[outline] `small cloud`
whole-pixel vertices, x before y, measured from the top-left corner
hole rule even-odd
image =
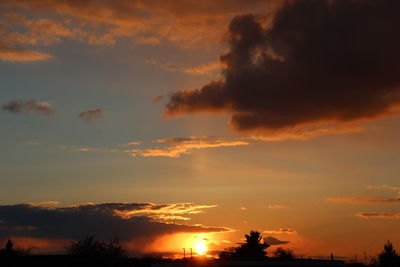
[[[386,189],[394,191],[400,191],[400,187],[391,186],[389,185],[384,184],[375,186],[369,185],[368,186],[367,184],[366,189]]]
[[[280,245],[287,244],[291,241],[283,241],[271,236],[264,238],[264,241],[268,244],[272,246],[275,245]]]
[[[41,143],[39,142],[34,141],[30,141],[25,144],[32,145],[38,145]]]
[[[296,235],[298,234],[297,231],[291,228],[279,228],[275,230],[267,230],[262,233],[273,234],[287,234]]]
[[[155,96],[152,98],[152,103],[157,103],[163,99],[165,98],[165,96],[159,95]]]
[[[362,196],[360,197],[335,197],[327,198],[326,201],[329,202],[343,203],[354,204],[362,204],[360,203],[367,204],[383,204],[396,203],[400,203],[400,196],[398,197],[391,198],[385,199],[381,199],[371,196]]]
[[[120,145],[121,147],[132,146],[141,145],[141,142],[137,141],[132,141],[134,142],[130,142],[125,144]]]
[[[14,100],[7,103],[2,106],[2,110],[7,111],[12,113],[33,112],[35,112],[44,115],[48,115],[54,112],[54,110],[52,106],[49,102],[41,101],[41,102],[34,99],[33,99],[26,101],[18,100]]]
[[[208,139],[213,137],[209,136],[191,136],[189,137],[176,137],[172,138],[158,139],[151,142],[155,143],[177,143],[195,141]]]
[[[20,62],[24,62],[41,61],[50,59],[52,56],[48,54],[36,51],[28,50],[23,50],[10,47],[5,47],[0,45],[0,59],[6,61]]]
[[[89,110],[79,113],[78,117],[84,120],[88,123],[95,119],[100,119],[103,115],[102,109],[98,109],[100,108],[97,109]]]
[[[241,208],[240,206],[240,210],[244,210],[242,211],[247,210],[247,208],[242,206]]]
[[[210,75],[221,69],[222,65],[223,64],[219,61],[214,61],[199,65],[190,67],[186,66],[180,66],[171,62],[160,62],[154,59],[146,59],[145,62],[149,64],[157,66],[166,71],[171,72],[181,72],[192,75]]]
[[[268,205],[267,208],[270,209],[288,209],[289,207],[287,206],[275,204],[271,204],[273,205]]]
[[[372,213],[359,213],[355,214],[355,215],[364,219],[376,218],[389,219],[400,219],[400,213],[383,213],[376,212]]]

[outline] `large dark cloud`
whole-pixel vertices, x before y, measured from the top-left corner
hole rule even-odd
[[[0,206],[0,238],[6,238],[10,236],[17,237],[47,238],[54,239],[78,239],[82,238],[86,235],[94,235],[98,238],[103,239],[107,239],[115,237],[122,241],[128,241],[138,239],[147,239],[151,240],[163,235],[179,233],[223,232],[230,230],[225,228],[187,225],[177,223],[175,219],[182,219],[180,215],[200,213],[203,209],[213,207],[205,205],[195,205],[190,203],[170,204],[134,203],[106,203],[102,204],[87,204],[63,207],[35,205],[31,204],[5,205]]]
[[[231,114],[231,125],[238,131],[271,131],[282,130],[322,123],[338,124],[387,115],[400,101],[400,36],[398,32],[400,25],[400,17],[397,12],[400,8],[400,0],[350,0],[346,1],[332,0],[298,0],[287,2],[274,16],[271,21],[266,22],[265,18],[249,15],[237,16],[231,22],[229,28],[229,39],[230,51],[221,57],[221,61],[226,67],[222,81],[213,81],[195,90],[183,90],[173,93],[166,106],[165,115],[171,117],[189,113],[208,112],[223,112]]]

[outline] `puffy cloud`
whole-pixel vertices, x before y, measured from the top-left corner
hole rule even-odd
[[[297,235],[297,231],[291,228],[279,228],[275,230],[265,230],[264,233],[271,234],[286,234]]]
[[[95,119],[100,119],[103,115],[102,109],[94,109],[92,110],[87,110],[80,113],[79,113],[78,117],[84,120],[88,123]]]
[[[223,227],[209,227],[198,225],[186,225],[173,222],[178,219],[188,220],[187,216],[203,212],[204,209],[215,207],[214,205],[196,205],[192,203],[161,204],[147,203],[121,203],[83,204],[68,206],[58,206],[56,202],[46,202],[37,204],[0,205],[0,239],[12,236],[45,239],[54,239],[75,240],[91,234],[101,239],[116,237],[123,241],[131,241],[147,239],[151,241],[164,235],[180,233],[207,233],[231,231]]]
[[[54,112],[54,110],[52,106],[49,102],[43,102],[45,101],[40,102],[34,99],[26,101],[18,100],[14,100],[7,103],[2,106],[2,109],[9,112],[13,113],[30,112],[36,112],[44,115],[48,115]]]
[[[297,130],[322,123],[330,124],[334,128],[346,124],[393,114],[394,107],[400,103],[400,49],[400,39],[396,31],[400,24],[400,17],[395,13],[400,7],[400,2],[395,0],[369,1],[296,0],[287,2],[270,20],[252,15],[237,16],[230,22],[228,40],[230,51],[221,56],[221,61],[226,67],[223,79],[214,81],[194,90],[183,89],[172,94],[165,108],[165,116],[170,117],[194,113],[226,113],[231,114],[230,124],[235,130],[254,133],[274,133],[288,130],[293,133]],[[315,132],[308,136],[313,137],[319,132]]]
[[[287,244],[291,241],[283,241],[271,236],[264,238],[264,241],[268,244],[272,246],[275,245],[280,245]]]
[[[356,216],[366,219],[374,218],[391,219],[400,219],[400,213],[383,213],[375,212],[373,213],[357,213]]]

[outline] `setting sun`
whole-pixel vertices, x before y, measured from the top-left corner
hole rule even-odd
[[[207,247],[204,240],[201,240],[195,243],[195,252],[199,255],[204,255],[206,253],[207,249]]]

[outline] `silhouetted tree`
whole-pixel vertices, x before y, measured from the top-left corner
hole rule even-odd
[[[278,247],[273,253],[275,257],[281,259],[290,260],[294,258],[293,250],[287,249],[286,250],[281,247]]]
[[[75,256],[83,257],[100,258],[123,258],[127,256],[126,250],[120,244],[117,239],[114,239],[109,242],[105,242],[103,241],[97,240],[92,236],[88,236],[81,240],[76,242],[72,242],[66,249],[67,250],[67,254]]]
[[[14,244],[13,243],[10,238],[9,238],[6,244],[5,250],[8,251],[12,251],[13,249]]]
[[[267,249],[270,245],[263,241],[260,232],[255,231],[251,231],[250,234],[245,234],[246,242],[239,245],[241,246],[235,248],[226,250],[220,253],[220,259],[226,259],[230,258],[235,259],[242,259],[257,260],[264,259],[267,253],[266,253],[265,249]]]
[[[5,245],[6,246],[2,249],[0,249],[0,256],[26,256],[30,254],[30,250],[28,249],[18,249],[20,248],[15,249],[12,241],[11,238],[9,238]]]
[[[381,266],[390,267],[394,266],[398,266],[400,262],[399,257],[399,256],[394,248],[392,243],[389,241],[387,241],[384,246],[384,248],[382,252],[378,255],[378,259]]]

